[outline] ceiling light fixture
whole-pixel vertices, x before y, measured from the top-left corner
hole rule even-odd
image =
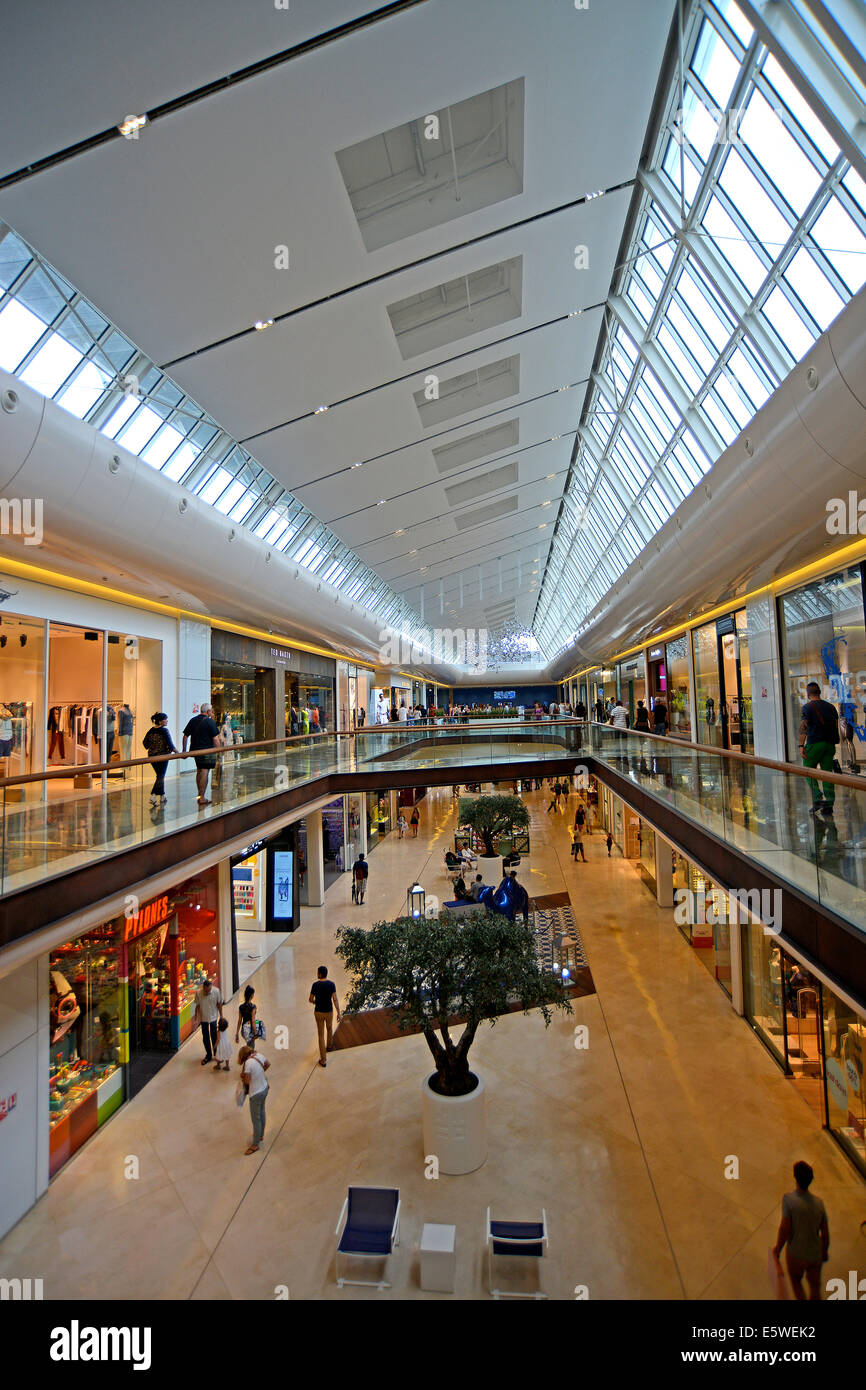
[[[380,499],[375,505],[380,506],[385,505],[386,501],[386,499]]]
[[[119,132],[126,138],[135,137],[138,131],[146,125],[148,120],[147,115],[131,115],[130,113],[118,127]]]
[[[316,407],[313,413],[316,414],[326,413],[329,407],[326,405],[321,405]]]
[[[548,474],[550,475],[546,475],[546,480],[552,480],[555,478],[555,474]]]
[[[254,329],[257,331],[262,331],[274,324],[274,320],[272,318],[265,321],[259,320],[254,323]]]
[[[409,555],[414,555],[418,553],[418,552],[417,548],[414,548],[409,551]]]
[[[429,567],[430,566],[424,566],[420,568],[420,573],[424,573],[428,571]]]
[[[583,310],[582,309],[577,309],[579,310],[571,311],[568,314],[569,319],[570,318],[582,315]]]
[[[400,528],[394,531],[394,536],[401,536],[405,534],[405,528]]]
[[[546,529],[547,523],[540,523],[537,529]]]
[[[584,196],[586,201],[603,196],[605,189],[600,189],[589,193]]]
[[[357,461],[352,463],[351,468],[357,468],[363,466],[363,461]]]
[[[547,500],[543,502],[542,502],[541,506],[546,508],[550,506],[551,504],[551,500]]]

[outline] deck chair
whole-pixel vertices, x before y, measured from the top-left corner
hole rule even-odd
[[[344,1201],[335,1234],[338,1239],[336,1257],[337,1285],[356,1284],[383,1289],[390,1286],[384,1279],[384,1263],[399,1241],[400,1194],[398,1189],[363,1187],[349,1187],[347,1197]],[[371,1281],[346,1278],[340,1275],[340,1254],[346,1256],[381,1260],[383,1264],[383,1278]]]
[[[511,1222],[491,1219],[489,1206],[486,1213],[485,1239],[488,1251],[488,1267],[490,1291],[494,1299],[501,1297],[526,1297],[538,1300],[548,1297],[540,1291],[525,1293],[516,1291],[510,1292],[494,1287],[493,1264],[494,1256],[520,1256],[538,1259],[543,1258],[545,1247],[549,1245],[546,1224],[546,1211],[542,1209],[541,1222]]]

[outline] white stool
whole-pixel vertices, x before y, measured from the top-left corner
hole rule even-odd
[[[440,905],[438,895],[426,894],[425,899],[425,919],[430,920],[438,918]]]
[[[423,1226],[420,1247],[420,1281],[422,1290],[453,1293],[456,1270],[456,1226],[426,1222]]]

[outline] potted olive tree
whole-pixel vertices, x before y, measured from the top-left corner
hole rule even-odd
[[[487,883],[496,887],[502,876],[502,861],[497,849],[497,843],[500,836],[508,834],[514,829],[524,829],[529,826],[530,818],[527,808],[516,795],[499,795],[460,798],[458,816],[460,827],[469,826],[483,841],[484,855],[479,857],[478,868]]]
[[[480,911],[459,919],[418,920],[407,918],[377,923],[370,929],[341,926],[336,951],[352,980],[345,1007],[350,1014],[372,1008],[389,1008],[403,1031],[422,1031],[432,1055],[435,1071],[424,1080],[422,1093],[424,1155],[437,1157],[439,1173],[454,1175],[475,1171],[487,1158],[485,1081],[469,1069],[469,1052],[480,1025],[517,1008],[525,1012],[539,1007],[548,1026],[555,1007],[573,1012],[558,976],[540,968],[532,932],[504,917]],[[456,1041],[450,1030],[462,1025],[463,1031]]]

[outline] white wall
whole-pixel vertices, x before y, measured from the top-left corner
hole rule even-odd
[[[10,1230],[48,1187],[48,1102],[49,1024],[47,957],[41,956],[0,980],[0,1109],[15,1094],[17,1104],[0,1119],[0,1238]],[[28,1267],[23,1255],[21,1268],[8,1272],[10,1276],[38,1277],[39,1271]]]
[[[755,756],[780,761],[785,761],[784,716],[784,701],[781,676],[775,600],[771,594],[764,594],[747,601],[746,610],[748,629],[755,747]]]

